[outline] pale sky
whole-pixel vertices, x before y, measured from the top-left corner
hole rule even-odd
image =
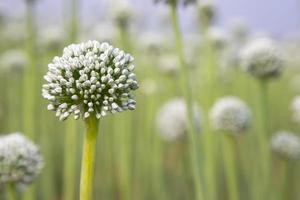
[[[250,0],[215,0],[218,7],[218,25],[225,27],[236,17],[243,19],[252,30],[270,32],[276,36],[292,35],[298,33],[300,34],[300,0]],[[41,23],[48,23],[52,24],[62,22],[66,19],[67,13],[66,11],[68,0],[37,0],[38,21]],[[101,21],[104,16],[108,14],[108,4],[116,0],[80,0],[80,7],[81,23],[86,24]],[[152,0],[130,0],[133,4],[137,12],[146,14],[144,16],[146,26],[152,28],[157,24],[156,17],[158,12],[165,9],[165,5],[157,6],[153,5]],[[21,17],[24,9],[24,0],[0,0],[0,11],[10,16],[14,16]],[[183,29],[188,30],[193,30],[194,26],[193,6],[188,7],[190,8],[181,9],[180,13]]]

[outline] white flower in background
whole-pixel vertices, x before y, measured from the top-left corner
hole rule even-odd
[[[296,135],[293,133],[286,131],[280,131],[276,133],[275,133],[271,139],[271,148],[274,153],[279,156],[285,159],[296,160],[298,160],[300,157],[300,138]]]
[[[4,70],[4,71],[21,72],[23,71],[27,64],[27,57],[25,53],[23,51],[14,49],[13,50],[9,50],[0,55],[0,68]]]
[[[167,141],[173,141],[182,137],[187,133],[187,126],[188,120],[186,104],[183,99],[177,98],[179,99],[174,99],[168,102],[161,107],[158,114],[156,119],[156,123],[158,128],[158,130],[162,138]],[[200,111],[198,107],[195,105],[194,106],[193,112],[194,116],[194,122],[198,131],[200,131],[201,125],[200,115]]]
[[[48,27],[42,30],[39,37],[39,42],[42,46],[47,48],[48,49],[53,49],[55,50],[60,48],[66,41],[66,37],[67,39],[65,32],[60,28],[56,26],[51,26],[53,27]]]
[[[248,106],[240,99],[236,97],[230,96],[226,97],[224,97],[218,100],[213,106],[210,112],[210,116],[212,121],[213,128],[217,130],[223,131],[230,134],[240,134],[245,132],[249,127],[251,123],[251,112]]]
[[[209,28],[207,32],[207,38],[210,42],[214,49],[219,50],[220,50],[224,49],[227,43],[228,37],[226,33],[223,29],[215,27],[211,27],[213,28]]]
[[[47,83],[43,85],[42,94],[45,99],[49,100],[48,110],[56,111],[56,115],[61,120],[67,119],[69,115],[74,114],[74,118],[79,119],[81,115],[85,119],[94,114],[99,119],[107,114],[108,112],[113,113],[120,112],[124,110],[131,110],[135,109],[136,103],[130,92],[138,88],[138,84],[134,72],[133,57],[125,52],[106,43],[100,43],[96,41],[90,41],[83,43],[70,45],[65,48],[61,57],[55,57],[52,62],[48,66],[48,71],[44,78]]]
[[[94,40],[101,41],[105,41],[111,43],[117,38],[117,34],[116,29],[113,25],[113,24],[105,22],[106,23],[99,24],[101,25],[94,26],[83,34],[82,39],[85,40],[88,38],[93,38]]]
[[[231,22],[230,27],[231,38],[232,42],[237,43],[237,45],[245,44],[243,43],[246,42],[249,34],[249,29],[245,22],[240,19],[236,19]]]
[[[212,0],[198,0],[198,4],[199,18],[200,22],[204,28],[205,28],[209,27],[212,23],[214,19],[216,14],[216,10],[214,1]]]
[[[139,42],[137,43],[139,44],[141,49],[147,56],[152,55],[159,55],[163,53],[161,52],[164,52],[167,46],[168,41],[167,40],[169,39],[164,38],[161,34],[153,32],[148,32],[141,34],[138,39]]]
[[[112,17],[115,23],[116,24],[121,27],[125,28],[129,26],[129,22],[133,17],[135,14],[134,15],[134,10],[131,5],[127,0],[120,0],[115,2],[113,2],[111,13],[112,13]]]
[[[243,48],[240,55],[241,59],[241,63],[243,70],[244,70],[253,76],[260,79],[267,79],[277,77],[281,74],[283,67],[284,62],[283,61],[283,56],[276,44],[271,39],[267,38],[258,38],[250,42]]]
[[[182,4],[186,6],[187,5],[196,3],[197,0],[154,0],[155,3],[161,3],[159,2],[163,3],[172,4],[178,5],[176,4]]]
[[[171,55],[164,55],[160,57],[159,62],[159,67],[161,71],[165,74],[169,75],[174,76],[178,75],[179,71],[178,58],[176,56],[169,54]]]
[[[300,96],[296,96],[295,98],[294,96],[291,106],[293,116],[293,120],[296,122],[300,122]]]
[[[155,94],[158,89],[157,83],[153,80],[151,79],[147,79],[145,80],[144,80],[141,84],[140,88],[141,92],[147,96],[151,96],[151,95]]]
[[[8,135],[0,137],[0,185],[13,183],[18,186],[23,187],[33,182],[37,177],[40,173],[44,165],[43,158],[37,146],[26,138],[20,133],[13,133]]]

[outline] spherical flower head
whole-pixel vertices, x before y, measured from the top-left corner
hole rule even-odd
[[[173,5],[177,5],[181,3],[182,4],[185,6],[187,6],[187,5],[196,3],[196,0],[154,0],[155,3],[161,3],[159,2]]]
[[[27,58],[23,51],[13,49],[15,50],[10,50],[3,53],[0,57],[0,64],[1,68],[5,71],[18,72],[22,72],[26,66],[27,64]]]
[[[159,66],[162,72],[165,74],[172,76],[177,76],[179,74],[179,70],[178,61],[177,57],[173,55],[164,55],[166,56],[162,56],[159,61]]]
[[[163,139],[167,141],[174,141],[181,138],[185,135],[187,131],[188,121],[186,104],[183,99],[179,98],[178,99],[174,99],[168,102],[164,105],[161,108],[158,113],[156,120],[157,127],[160,134]],[[194,104],[193,110],[194,118],[194,122],[198,131],[200,131],[201,126],[200,109],[195,105]]]
[[[61,28],[54,26],[53,27],[49,27],[45,29],[40,33],[39,42],[43,47],[45,47],[50,50],[55,50],[61,47],[66,40],[66,36]]]
[[[235,20],[231,22],[230,29],[231,34],[234,41],[235,42],[242,43],[246,41],[249,33],[249,29],[245,22],[240,19],[235,19]],[[235,41],[236,40],[238,41]]]
[[[296,122],[300,122],[300,96],[296,96],[296,98],[295,96],[291,104],[291,108],[293,115],[293,120]]]
[[[93,115],[99,119],[107,114],[107,112],[114,113],[126,110],[135,110],[136,102],[133,98],[130,92],[138,88],[136,77],[133,71],[135,67],[132,63],[133,57],[125,52],[106,43],[100,43],[96,41],[89,41],[85,43],[73,44],[65,48],[61,57],[55,57],[52,62],[48,66],[48,71],[44,78],[47,83],[43,85],[42,94],[45,99],[49,100],[48,110],[56,111],[56,115],[61,120],[66,120],[73,112],[75,120],[81,117],[85,119]]]
[[[286,131],[278,131],[271,139],[271,148],[274,153],[280,157],[285,159],[292,160],[298,160],[300,157],[300,138],[293,133]]]
[[[120,1],[116,4],[113,5],[112,15],[113,15],[112,17],[115,23],[119,26],[124,28],[128,27],[129,23],[129,21],[134,15],[134,11],[130,4],[126,1],[122,0],[123,1]]]
[[[227,40],[227,36],[224,30],[221,29],[216,27],[211,27],[207,32],[207,38],[209,39],[210,43],[214,49],[218,50],[222,50],[226,46]]]
[[[281,53],[274,42],[268,38],[259,38],[252,41],[243,48],[240,55],[241,59],[241,65],[246,72],[257,78],[262,79],[268,79],[277,77],[281,74],[283,67],[284,62],[283,61],[283,57]]]
[[[141,52],[142,50],[146,56],[157,56],[161,54],[165,51],[167,45],[166,42],[166,38],[162,37],[162,35],[155,33],[149,32],[140,35],[139,42],[141,48]]]
[[[245,132],[249,127],[251,122],[251,114],[250,110],[246,104],[240,99],[236,97],[230,96],[226,97],[224,97],[220,99],[214,104],[212,109],[211,110],[210,115],[214,129],[218,130],[223,131],[230,134],[238,135]]]
[[[115,28],[113,24],[105,22],[101,24],[100,25],[94,26],[93,25],[92,30],[87,30],[87,31],[83,36],[83,38],[92,38],[98,41],[102,41],[113,42],[117,36],[117,33]]]
[[[158,90],[158,86],[156,82],[154,80],[150,79],[147,79],[142,82],[141,83],[140,89],[142,93],[146,96],[150,96],[155,94]]]
[[[0,137],[0,185],[12,183],[22,187],[27,185],[33,182],[40,173],[44,165],[42,155],[41,155],[38,147],[33,143],[27,139],[20,133],[13,133],[6,136]]]
[[[204,27],[209,27],[209,25],[211,25],[215,17],[215,3],[211,0],[198,0],[198,6],[200,22]]]

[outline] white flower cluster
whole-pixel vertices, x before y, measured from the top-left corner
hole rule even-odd
[[[115,2],[113,3],[112,12],[112,17],[115,23],[121,27],[125,27],[124,28],[128,26],[129,22],[130,19],[133,18],[134,14],[134,10],[128,2],[124,0],[120,0],[122,1]]]
[[[160,57],[159,62],[159,67],[162,72],[163,73],[172,76],[177,76],[179,73],[180,67],[179,69],[178,62],[178,58],[175,56],[171,54],[169,55],[164,55]]]
[[[239,134],[245,132],[248,127],[250,126],[251,120],[251,114],[250,110],[246,104],[240,99],[236,97],[230,96],[226,97],[224,97],[218,100],[213,106],[210,113],[213,127],[217,130],[225,131],[230,134]]]
[[[54,58],[52,62],[48,66],[48,71],[44,78],[47,82],[43,85],[42,94],[45,99],[49,100],[48,110],[56,111],[56,115],[61,120],[67,119],[69,115],[73,113],[76,120],[81,116],[85,119],[93,114],[99,119],[104,116],[109,112],[113,113],[120,112],[124,110],[135,110],[136,102],[130,93],[132,90],[136,90],[138,87],[136,76],[133,72],[135,67],[132,63],[133,57],[125,52],[106,43],[100,43],[96,41],[89,41],[85,43],[73,44],[65,48],[62,56]]]
[[[227,35],[225,31],[219,28],[215,27],[210,27],[207,32],[207,36],[213,48],[217,50],[223,50],[226,45],[228,39]]]
[[[198,6],[200,22],[201,22],[203,26],[207,27],[212,24],[213,20],[215,17],[215,3],[211,0],[198,0]]]
[[[21,50],[17,50],[13,49],[15,50],[10,50],[3,53],[0,58],[0,64],[1,68],[5,71],[20,72],[22,72],[26,66],[27,64],[27,58],[25,54]]]
[[[43,29],[39,35],[39,44],[40,44],[44,47],[51,50],[55,50],[59,48],[63,45],[67,38],[64,32],[61,28],[56,26],[51,26],[53,27],[48,27],[45,29]]]
[[[177,4],[181,3],[186,6],[187,5],[191,4],[196,3],[197,0],[154,0],[155,3],[159,3],[160,2],[169,4],[173,4],[177,5]]]
[[[300,158],[300,138],[293,133],[286,131],[279,131],[272,137],[271,142],[271,148],[274,153],[283,158],[287,159],[296,160]]]
[[[161,108],[157,116],[156,121],[157,127],[160,134],[163,139],[167,141],[173,141],[182,137],[186,134],[187,130],[187,126],[188,120],[186,104],[183,99],[178,98],[180,99],[174,99],[168,102],[164,105]],[[201,125],[201,120],[199,108],[195,105],[194,106],[193,112],[194,116],[194,122],[198,131],[200,131]]]
[[[296,122],[300,122],[300,96],[296,96],[296,98],[295,96],[292,102],[291,107],[293,115],[293,120]]]
[[[259,38],[252,41],[243,48],[240,55],[241,59],[241,64],[244,70],[249,73],[253,76],[257,78],[264,79],[272,78],[276,77],[280,75],[282,71],[284,62],[283,61],[283,57],[281,53],[275,44],[271,39],[267,38]]]
[[[9,183],[13,183],[19,186],[25,186],[33,182],[35,178],[39,175],[44,165],[43,159],[38,147],[19,133],[13,133],[6,136],[0,137],[0,186]]]

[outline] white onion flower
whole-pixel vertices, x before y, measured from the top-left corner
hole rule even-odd
[[[166,56],[162,56],[159,61],[159,67],[161,71],[165,74],[169,75],[174,76],[178,75],[179,72],[178,59],[176,56],[172,55],[164,55]]]
[[[23,187],[33,182],[37,177],[40,173],[44,165],[43,158],[37,146],[26,138],[20,133],[13,133],[8,135],[0,137],[0,185],[10,184],[11,183],[15,184],[20,187]]]
[[[209,28],[207,32],[207,36],[213,48],[215,48],[217,50],[222,50],[226,46],[228,39],[226,32],[220,28],[214,27],[210,28]]]
[[[218,130],[223,131],[230,134],[235,134],[235,135],[243,133],[249,128],[251,121],[251,113],[249,107],[240,99],[236,97],[230,96],[226,97],[224,97],[218,100],[213,106],[213,107],[210,112],[210,115],[214,129]]]
[[[3,53],[0,57],[0,64],[1,68],[5,71],[20,72],[22,72],[25,68],[27,64],[27,59],[26,55],[23,51],[14,49],[15,50],[9,50]]]
[[[182,137],[187,133],[187,126],[188,120],[186,104],[183,99],[179,98],[178,99],[174,99],[168,102],[164,105],[160,109],[156,119],[156,123],[158,128],[158,130],[162,138],[167,141],[173,141]],[[198,131],[200,131],[201,127],[201,122],[200,111],[199,109],[195,104],[193,110],[194,118],[194,122]]]
[[[41,45],[49,49],[54,49],[54,50],[59,48],[63,45],[66,40],[66,36],[62,29],[58,27],[54,26],[53,27],[49,27],[45,29],[40,33],[39,42]]]
[[[42,94],[45,99],[49,100],[48,110],[56,111],[56,115],[61,120],[67,119],[69,115],[74,114],[75,119],[82,117],[85,119],[94,114],[98,120],[109,112],[112,113],[120,112],[124,110],[135,110],[136,102],[130,92],[137,89],[138,85],[134,71],[135,66],[132,63],[133,57],[125,52],[106,43],[100,43],[96,41],[89,41],[84,43],[70,45],[65,48],[61,57],[55,57],[52,62],[48,66],[48,71],[44,78],[47,83],[43,85]]]
[[[280,75],[282,71],[284,62],[283,61],[283,57],[277,46],[271,39],[267,38],[259,38],[252,41],[243,48],[241,52],[241,64],[244,70],[253,76],[257,78],[263,79],[267,79],[276,77]]]
[[[293,115],[293,120],[296,122],[300,122],[300,96],[296,96],[296,98],[295,96],[292,102],[291,107]]]
[[[120,0],[122,1],[118,1],[115,5],[115,1],[114,3],[112,11],[112,17],[115,23],[119,26],[124,28],[128,27],[130,19],[132,19],[134,15],[134,10],[128,2],[124,0]]]
[[[200,19],[201,24],[205,27],[207,27],[212,24],[212,23],[214,19],[216,14],[215,7],[215,3],[211,0],[198,0],[199,20]]]
[[[271,148],[273,152],[284,159],[297,160],[300,158],[300,138],[296,135],[293,133],[286,131],[278,131],[271,139]]]
[[[162,2],[160,3],[174,4],[176,5],[180,3],[186,6],[187,5],[196,3],[197,0],[154,0],[155,3],[159,3]]]

